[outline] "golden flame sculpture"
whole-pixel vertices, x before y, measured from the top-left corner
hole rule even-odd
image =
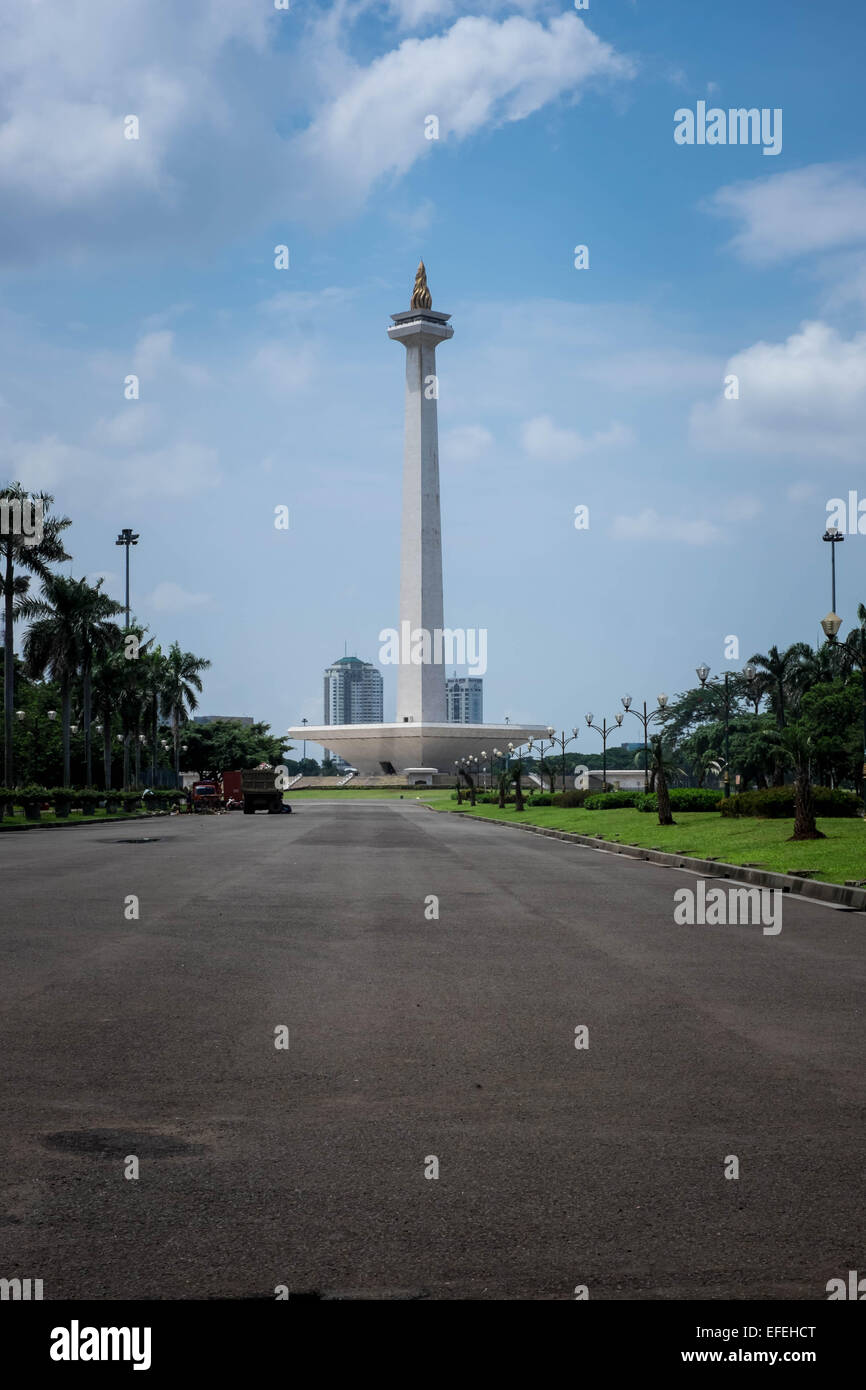
[[[430,310],[432,306],[432,297],[427,284],[426,269],[422,260],[419,265],[416,275],[410,306],[411,310]]]

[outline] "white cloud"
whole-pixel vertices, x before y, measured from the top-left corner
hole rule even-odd
[[[272,341],[258,348],[247,369],[272,392],[278,394],[301,391],[309,387],[315,375],[316,368],[311,347],[293,348],[280,341]]]
[[[738,220],[742,226],[729,244],[743,259],[758,264],[769,264],[866,241],[866,178],[862,167],[850,164],[815,164],[802,169],[723,187],[708,202],[709,211]]]
[[[129,401],[126,406],[109,419],[102,418],[97,421],[92,430],[92,438],[95,444],[113,447],[131,448],[140,444],[157,428],[161,418],[161,412],[154,406],[139,401]]]
[[[808,502],[814,498],[817,490],[815,484],[808,482],[802,481],[791,485],[787,490],[787,497],[790,502],[797,504]]]
[[[674,544],[686,544],[694,546],[702,546],[718,542],[725,532],[713,523],[698,519],[664,518],[655,509],[647,508],[635,516],[615,515],[611,529],[613,538],[628,541],[663,541]]]
[[[494,437],[488,429],[479,425],[467,425],[457,427],[443,435],[441,443],[440,454],[444,462],[453,462],[457,464],[471,464],[479,460],[490,448],[494,442]]]
[[[144,601],[144,605],[159,612],[178,612],[200,607],[211,602],[211,595],[186,591],[179,585],[171,581],[162,581]]]
[[[730,358],[724,372],[739,376],[739,400],[726,400],[720,391],[714,402],[697,404],[691,412],[690,429],[693,442],[706,449],[754,453],[774,458],[808,457],[816,468],[825,460],[861,461],[866,427],[866,332],[844,340],[836,330],[822,322],[808,322],[782,343],[757,343]]]
[[[634,435],[631,429],[617,422],[613,423],[608,429],[599,431],[588,437],[581,436],[577,430],[557,427],[549,415],[533,417],[524,425],[522,434],[523,446],[527,454],[534,459],[557,463],[567,463],[593,452],[610,448],[622,448],[634,443]]]
[[[633,65],[590,31],[574,13],[555,16],[547,25],[515,15],[499,23],[485,17],[462,17],[444,34],[422,39],[408,38],[396,49],[355,70],[296,144],[306,163],[339,200],[343,211],[351,198],[359,204],[380,178],[405,174],[419,159],[432,154],[438,142],[424,138],[424,120],[429,113],[438,116],[440,140],[462,140],[479,131],[522,119],[560,97],[577,98],[590,80],[600,77],[628,78]]]

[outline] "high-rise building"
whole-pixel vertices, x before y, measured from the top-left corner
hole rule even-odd
[[[344,656],[333,663],[324,673],[324,725],[379,724],[383,722],[383,683],[381,674],[375,666],[356,657]]]
[[[446,716],[448,722],[468,724],[483,724],[483,680],[479,677],[454,677],[446,678]]]

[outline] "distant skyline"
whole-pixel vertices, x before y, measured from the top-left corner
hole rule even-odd
[[[821,543],[831,499],[866,499],[862,457],[866,420],[866,165],[861,154],[863,11],[846,0],[735,0],[723,7],[599,0],[580,13],[543,0],[388,0],[275,10],[238,0],[71,1],[59,7],[16,6],[4,20],[0,133],[0,441],[3,478],[55,493],[57,509],[70,515],[71,574],[98,576],[121,602],[124,578],[113,540],[124,525],[141,534],[130,560],[132,610],[158,637],[210,659],[199,708],[246,709],[278,730],[321,715],[322,673],[342,647],[376,664],[379,632],[397,623],[404,359],[385,331],[391,313],[407,307],[417,262],[424,256],[435,308],[451,314],[455,335],[438,367],[446,625],[488,632],[485,716],[573,726],[591,709],[611,719],[624,692],[649,701],[696,684],[695,665],[734,670],[774,642],[818,641],[830,600],[830,547]],[[784,112],[782,148],[676,144],[675,112],[699,105]],[[837,555],[837,606],[847,630],[866,594],[865,538],[854,525]],[[395,705],[394,668],[383,667],[385,709]],[[600,752],[600,739],[582,727],[578,750]],[[138,116],[139,139],[123,138],[128,115]],[[124,398],[128,376],[139,378],[139,399]],[[724,659],[733,634],[740,659]]]

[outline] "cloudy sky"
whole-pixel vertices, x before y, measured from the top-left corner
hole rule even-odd
[[[280,9],[264,0],[25,0],[0,17],[0,445],[5,477],[53,492],[71,527],[72,574],[102,575],[122,598],[120,527],[134,526],[133,610],[155,633],[212,659],[201,709],[267,718],[276,728],[321,716],[321,670],[344,650],[375,661],[380,629],[397,623],[404,352],[385,337],[390,314],[407,307],[416,265],[423,255],[436,308],[452,313],[455,337],[438,352],[446,623],[488,629],[485,716],[574,725],[588,709],[611,718],[625,690],[639,700],[686,687],[699,660],[724,670],[724,638],[738,635],[742,660],[773,642],[814,641],[830,604],[827,501],[866,490],[866,169],[862,157],[863,13],[851,0],[733,0],[719,7],[686,0],[594,0],[583,10],[532,0],[345,0]],[[698,105],[782,109],[783,150],[767,156],[760,145],[677,145],[674,112]],[[866,596],[865,538],[851,534],[839,554],[838,608],[847,623]],[[393,717],[394,680],[386,670],[386,717]],[[140,378],[139,400],[123,397],[128,375]],[[290,508],[289,531],[273,527],[279,505]],[[289,269],[275,269],[275,246],[289,247]],[[575,270],[575,246],[589,247],[589,268]],[[578,505],[589,507],[589,530],[573,526]],[[736,375],[740,398],[726,399],[725,378]]]

